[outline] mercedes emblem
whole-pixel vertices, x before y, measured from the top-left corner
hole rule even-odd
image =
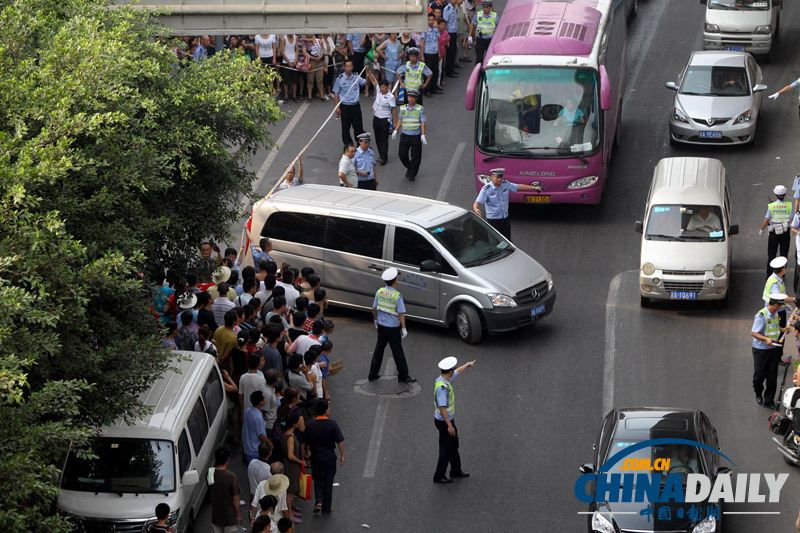
[[[538,301],[540,297],[538,289],[536,289],[534,288],[531,293],[534,300],[534,301]]]

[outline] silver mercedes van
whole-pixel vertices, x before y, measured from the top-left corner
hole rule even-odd
[[[556,295],[551,274],[536,261],[505,238],[474,213],[444,202],[391,193],[310,184],[279,191],[256,206],[249,232],[250,242],[258,242],[263,236],[271,239],[273,247],[271,255],[279,264],[285,261],[296,267],[310,266],[320,275],[330,303],[356,309],[371,310],[375,291],[383,285],[380,275],[385,268],[396,267],[400,273],[397,287],[406,302],[407,318],[447,327],[454,324],[461,339],[468,343],[477,343],[485,330],[491,334],[511,331],[538,321],[552,311]],[[248,253],[244,264],[252,264],[252,255]]]

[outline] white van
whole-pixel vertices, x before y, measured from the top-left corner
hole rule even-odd
[[[695,157],[677,157],[661,159],[655,169],[647,201],[644,222],[636,221],[635,230],[643,234],[641,244],[640,289],[641,305],[646,308],[652,300],[718,300],[723,305],[727,302],[731,252],[730,236],[738,233],[738,226],[730,223],[730,196],[725,169],[719,160]]]
[[[213,357],[207,353],[178,351],[170,369],[140,398],[143,404],[151,409],[151,413],[128,425],[122,421],[101,429],[99,437],[93,440],[92,451],[96,459],[79,458],[73,451],[69,452],[62,475],[57,506],[60,512],[72,516],[79,525],[79,530],[87,532],[147,532],[150,524],[155,523],[155,506],[160,503],[167,503],[171,509],[170,532],[193,532],[195,517],[207,491],[206,472],[213,464],[215,450],[223,440],[227,424],[227,412],[222,378]]]
[[[703,50],[721,50],[747,52],[763,57],[768,62],[770,53],[779,37],[780,21],[780,13],[782,6],[782,0],[700,0],[702,4],[707,4],[703,37]]]
[[[484,330],[493,333],[512,331],[540,320],[552,311],[556,295],[551,274],[536,261],[505,238],[485,221],[470,211],[443,202],[398,194],[321,185],[305,185],[280,190],[256,206],[248,236],[251,243],[267,236],[273,243],[272,258],[279,264],[285,261],[296,267],[312,267],[321,278],[330,303],[357,309],[371,310],[375,293],[383,284],[380,273],[393,266],[399,271],[397,286],[405,302],[407,318],[443,326],[454,324],[461,339],[468,343],[479,342]],[[252,264],[252,254],[248,253],[244,264]]]

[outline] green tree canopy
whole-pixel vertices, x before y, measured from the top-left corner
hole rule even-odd
[[[250,194],[254,177],[245,166],[257,147],[271,144],[268,127],[282,116],[268,91],[267,74],[256,63],[224,53],[193,64],[179,64],[171,40],[158,35],[163,30],[146,14],[120,9],[107,10],[102,2],[90,0],[0,0],[0,435],[0,523],[9,531],[67,531],[69,526],[51,511],[57,492],[57,465],[69,443],[84,449],[92,429],[121,417],[129,419],[142,413],[137,398],[167,366],[167,354],[159,347],[160,325],[151,315],[152,285],[160,281],[166,269],[185,272],[198,266],[197,245],[203,238],[226,239],[230,227],[242,216],[238,198]]]

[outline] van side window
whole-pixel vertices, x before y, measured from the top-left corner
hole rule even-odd
[[[202,389],[202,393],[207,412],[209,427],[213,424],[215,418],[219,411],[223,398],[223,391],[221,382],[216,368],[212,368],[205,384]]]
[[[380,259],[383,251],[384,237],[386,225],[372,222],[336,217],[329,217],[325,247],[329,249],[344,252]]]
[[[414,230],[400,227],[395,227],[393,257],[393,261],[408,264],[417,267],[425,260],[434,260],[440,263],[442,267],[442,272],[454,275],[455,271],[450,266],[424,237]]]
[[[179,468],[181,478],[191,463],[191,452],[187,435],[185,430],[183,430],[178,441]]]
[[[195,452],[199,454],[199,452],[209,432],[209,428],[205,411],[200,398],[198,398],[189,416],[187,424]]]
[[[285,212],[277,212],[270,215],[261,232],[262,236],[294,243],[323,247],[326,221],[326,216],[313,214]]]

